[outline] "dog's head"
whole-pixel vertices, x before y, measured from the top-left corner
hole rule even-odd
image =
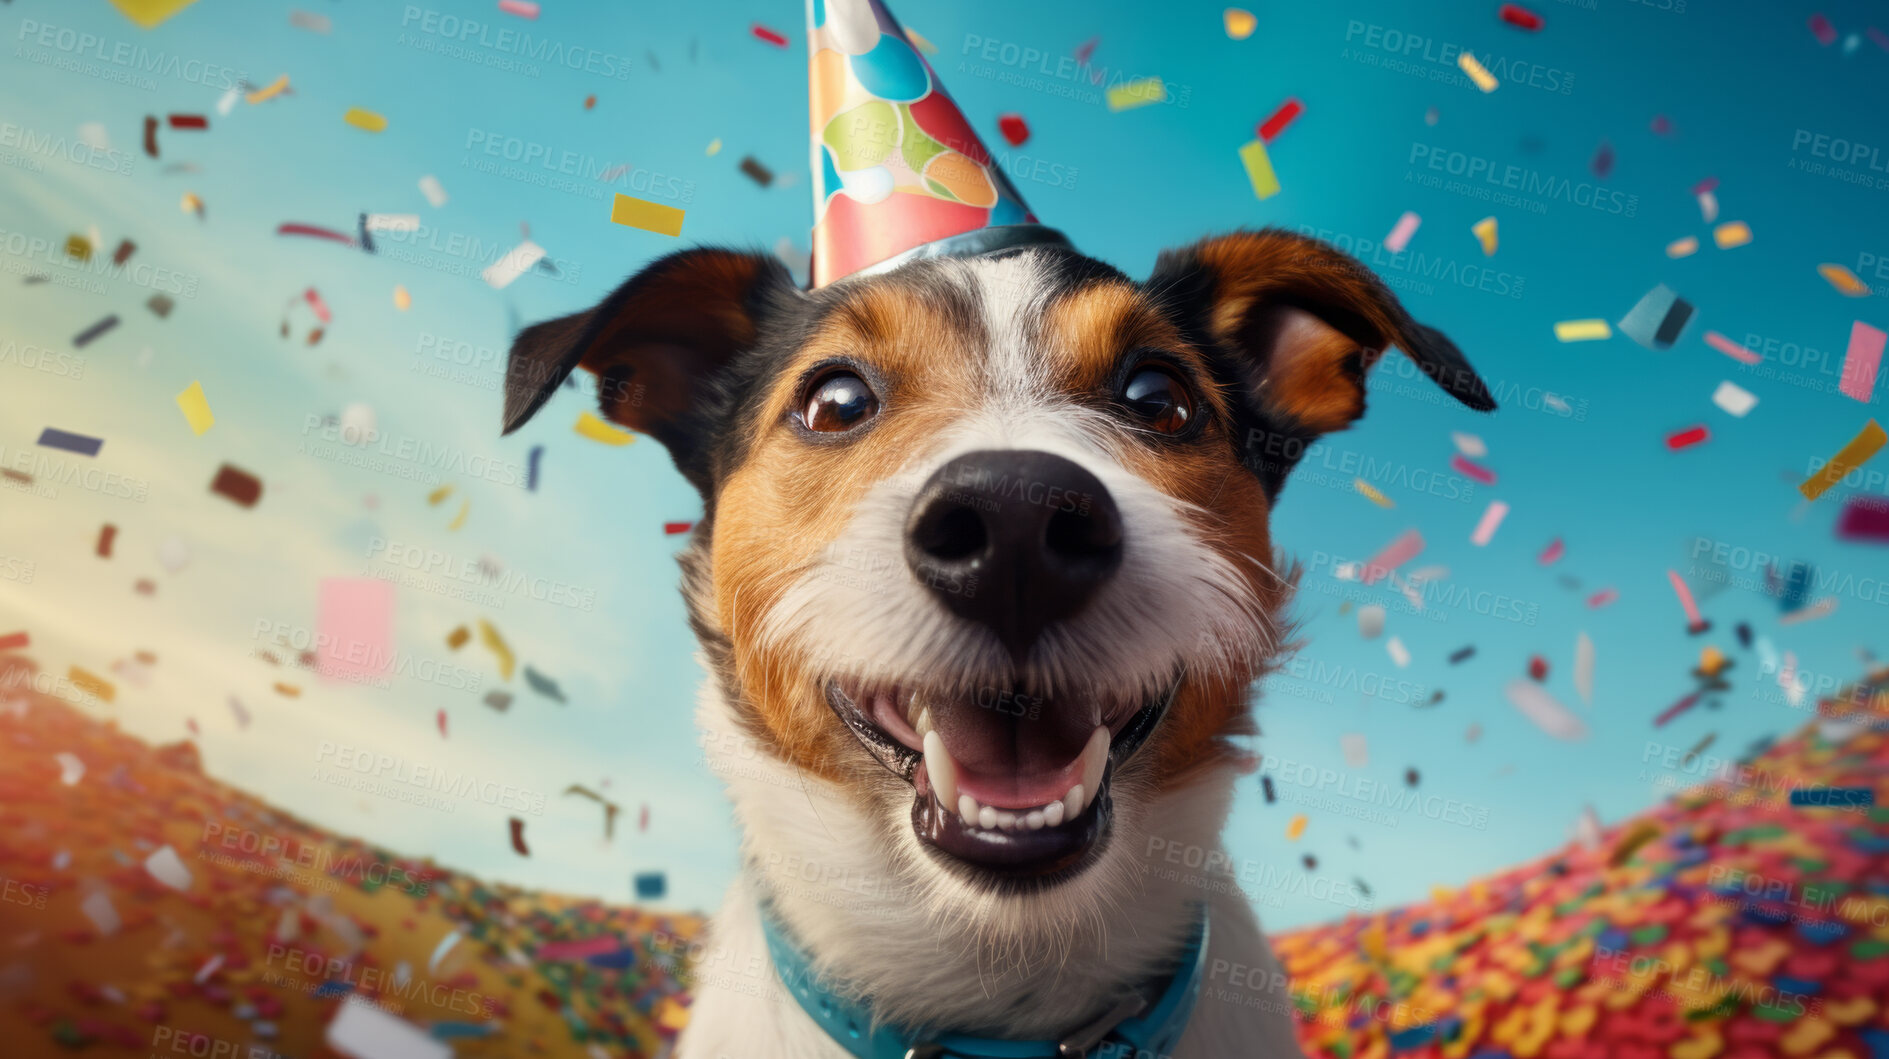
[[[982,894],[1032,893],[1081,875],[1107,854],[1113,821],[1239,754],[1228,738],[1252,732],[1247,692],[1278,646],[1289,581],[1274,561],[1267,521],[1287,473],[1309,442],[1363,414],[1367,370],[1394,345],[1466,406],[1492,409],[1488,391],[1448,338],[1413,321],[1371,271],[1325,244],[1277,230],[1217,237],[1162,256],[1145,284],[1071,251],[1040,248],[970,259],[933,259],[803,292],[771,257],[710,249],[687,250],[653,263],[592,310],[526,329],[512,348],[506,429],[530,416],[576,365],[598,375],[604,415],[660,441],[704,496],[705,514],[685,563],[693,620],[742,725],[774,756],[830,783],[883,829],[877,840],[912,851],[910,870]]]

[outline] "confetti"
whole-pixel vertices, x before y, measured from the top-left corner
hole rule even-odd
[[[1799,490],[1807,500],[1815,500],[1850,472],[1870,459],[1882,448],[1889,437],[1874,419],[1869,419],[1865,425],[1828,463],[1799,486]]]
[[[1821,45],[1828,46],[1834,43],[1837,38],[1837,31],[1824,14],[1818,13],[1810,16],[1807,26]]]
[[[1668,435],[1665,442],[1670,451],[1678,451],[1704,443],[1710,439],[1710,433],[1707,427],[1703,425],[1696,425]]]
[[[1853,497],[1847,503],[1839,519],[1835,532],[1838,539],[1881,543],[1889,543],[1889,500],[1866,497]]]
[[[51,427],[45,427],[37,440],[38,445],[89,457],[95,457],[101,449],[104,443],[103,439],[69,432]]]
[[[1728,249],[1746,245],[1752,241],[1752,233],[1747,223],[1742,221],[1731,221],[1717,226],[1713,231],[1713,238],[1719,249]]]
[[[1366,639],[1374,639],[1384,632],[1386,617],[1386,610],[1382,605],[1370,604],[1358,608],[1357,623],[1359,634]]]
[[[501,11],[534,21],[539,17],[540,5],[532,0],[498,0],[498,6]]]
[[[640,899],[651,900],[660,899],[666,895],[666,874],[659,872],[636,873],[633,883],[636,896]]]
[[[1670,347],[1678,338],[1693,312],[1693,306],[1662,284],[1649,291],[1617,325],[1622,332],[1647,349],[1661,352]]]
[[[1719,212],[1719,205],[1715,195],[1710,190],[1697,193],[1696,197],[1700,207],[1703,222],[1709,224],[1715,221]]]
[[[1886,342],[1889,338],[1884,331],[1859,320],[1853,323],[1840,382],[1840,392],[1853,399],[1867,404],[1871,401]]]
[[[1783,615],[1779,619],[1779,625],[1787,626],[1823,618],[1835,612],[1839,602],[1837,598],[1833,596],[1822,599],[1812,605],[1795,610]]]
[[[1504,696],[1515,709],[1544,733],[1556,739],[1570,741],[1584,739],[1588,733],[1586,724],[1557,700],[1542,686],[1526,678],[1515,678],[1504,686]]]
[[[1688,631],[1696,635],[1710,627],[1703,619],[1688,585],[1677,571],[1669,569],[1667,573],[1671,584],[1688,621]]]
[[[80,758],[69,752],[59,752],[53,756],[61,769],[60,780],[61,784],[68,787],[75,786],[82,780],[86,772],[86,766]]]
[[[776,31],[755,22],[751,27],[751,33],[755,38],[780,48],[786,48],[789,44],[788,38]]]
[[[1304,834],[1308,821],[1307,815],[1301,813],[1293,816],[1288,823],[1285,834],[1286,838],[1290,841],[1297,841]]]
[[[1541,15],[1513,3],[1505,3],[1498,10],[1498,16],[1502,21],[1528,31],[1539,31],[1543,25]]]
[[[1368,744],[1365,735],[1358,733],[1341,734],[1341,750],[1348,768],[1367,768],[1369,763]]]
[[[177,394],[175,401],[195,436],[202,436],[215,424],[215,418],[199,381],[193,381],[188,388]]]
[[[292,26],[320,34],[329,34],[332,29],[332,22],[328,16],[299,10],[292,10],[289,15],[289,20]]]
[[[437,943],[428,960],[428,968],[429,974],[437,974],[441,963],[446,957],[458,944],[461,939],[460,931],[455,930],[449,932]]]
[[[1452,442],[1460,454],[1471,459],[1478,459],[1486,457],[1488,452],[1487,445],[1479,436],[1462,432],[1451,432]]]
[[[1600,319],[1582,319],[1556,322],[1554,329],[1557,340],[1563,343],[1607,339],[1611,337],[1612,331],[1608,323]]]
[[[1840,264],[1826,263],[1818,265],[1818,272],[1833,287],[1845,296],[1854,297],[1868,297],[1871,293],[1871,288],[1846,267]]]
[[[1464,50],[1458,57],[1458,66],[1476,85],[1485,94],[1494,92],[1499,86],[1499,82],[1476,58],[1470,51]]]
[[[251,720],[250,713],[241,701],[232,695],[228,697],[227,703],[233,715],[239,730],[246,730]]]
[[[1263,141],[1253,140],[1241,147],[1238,153],[1256,198],[1262,201],[1279,193],[1281,188]]]
[[[1565,549],[1562,539],[1557,537],[1548,544],[1538,556],[1538,564],[1544,566],[1552,565],[1564,556]]]
[[[1030,130],[1026,121],[1019,113],[1006,113],[999,116],[998,123],[999,130],[1006,142],[1013,146],[1022,146],[1030,137]]]
[[[705,150],[705,155],[712,157],[718,154],[722,148],[722,140],[719,138],[714,138],[708,145]]]
[[[1763,359],[1761,355],[1747,349],[1718,332],[1707,330],[1704,335],[1704,341],[1714,349],[1742,363],[1749,364],[1761,363]]]
[[[519,856],[530,856],[524,837],[524,820],[512,816],[509,820],[510,835],[512,847]]]
[[[410,309],[412,302],[411,295],[403,285],[396,285],[393,291],[393,301],[397,309],[404,312]]]
[[[1228,7],[1223,13],[1223,21],[1225,32],[1230,39],[1237,41],[1248,39],[1256,29],[1257,19],[1253,13],[1244,9]]]
[[[343,1000],[331,1021],[325,1027],[323,1041],[336,1052],[354,1059],[452,1059],[454,1051],[450,1044],[433,1038],[427,1031],[358,995],[349,995]],[[522,827],[522,821],[513,818],[514,836]],[[522,845],[515,837],[514,845]]]
[[[1395,508],[1395,503],[1384,494],[1362,478],[1354,478],[1354,487],[1356,491],[1378,506],[1388,509]]]
[[[463,527],[469,514],[470,498],[463,498],[460,509],[448,526],[448,531],[456,531]]]
[[[1471,542],[1477,546],[1486,546],[1492,539],[1510,509],[1508,503],[1501,501],[1492,501],[1485,510],[1471,536]]]
[[[245,508],[254,507],[261,497],[264,486],[259,478],[230,464],[225,463],[220,466],[210,486],[212,492],[222,496]]]
[[[325,227],[297,222],[286,222],[277,226],[276,235],[292,235],[323,239],[354,247],[356,239],[349,234]]]
[[[1466,645],[1451,653],[1448,659],[1450,664],[1455,665],[1467,660],[1475,655],[1477,648],[1473,645]]]
[[[512,677],[516,661],[516,657],[495,627],[483,618],[477,620],[482,643],[491,651],[497,660],[501,679],[509,681]]]
[[[1387,652],[1395,665],[1402,669],[1408,667],[1412,657],[1407,648],[1398,636],[1393,635],[1387,640],[1386,645]]]
[[[1590,169],[1598,177],[1604,179],[1610,175],[1614,165],[1615,157],[1614,150],[1609,142],[1603,140],[1598,146],[1594,155],[1590,161]]]
[[[774,180],[774,173],[752,156],[745,156],[739,164],[740,171],[762,187],[768,187]],[[680,217],[676,222],[676,234],[680,233]],[[616,213],[613,207],[613,221],[616,220]],[[658,228],[650,230],[664,231]],[[633,225],[639,227],[644,227],[644,225]]]
[[[153,852],[144,860],[143,866],[148,874],[162,884],[180,892],[189,890],[192,883],[192,875],[172,846],[166,844]]]
[[[80,903],[80,909],[93,924],[100,934],[108,936],[116,933],[123,923],[108,893],[103,888],[92,892]]]
[[[74,337],[72,343],[77,348],[83,348],[106,333],[118,326],[120,319],[116,314],[110,314],[95,323]]]
[[[539,484],[540,463],[544,452],[544,445],[535,445],[528,451],[527,484],[528,491],[536,492]]]
[[[1476,222],[1472,227],[1472,232],[1480,242],[1484,256],[1492,256],[1498,250],[1498,221],[1493,215]]]
[[[610,424],[586,409],[580,412],[573,429],[579,436],[608,445],[617,446],[628,445],[635,440],[634,434]]]
[[[1413,527],[1401,534],[1382,549],[1379,553],[1366,563],[1361,573],[1361,579],[1364,584],[1373,584],[1424,550],[1425,543],[1421,533]]]
[[[322,578],[318,585],[316,672],[326,680],[357,681],[384,673],[393,661],[395,583],[376,577]]]
[[[1109,87],[1106,93],[1106,102],[1111,112],[1119,112],[1165,101],[1168,98],[1165,83],[1160,77],[1148,77]]]
[[[487,693],[483,700],[484,704],[500,712],[506,712],[513,700],[513,695],[509,692],[499,689],[495,689]]]
[[[1694,707],[1702,699],[1702,692],[1695,691],[1686,695],[1655,717],[1653,723],[1653,727],[1663,727],[1672,720]]]
[[[1422,223],[1420,215],[1413,211],[1406,211],[1400,217],[1389,234],[1384,238],[1383,245],[1393,253],[1402,253]]]
[[[448,200],[448,196],[437,177],[429,174],[419,178],[418,186],[430,205],[436,208],[443,207]]]
[[[561,703],[568,703],[559,686],[555,680],[539,672],[529,665],[525,665],[524,670],[525,680],[532,690],[545,697]]]
[[[683,534],[689,532],[696,523],[690,521],[675,521],[663,523],[663,533],[670,536]]]
[[[249,104],[259,104],[275,97],[288,89],[290,85],[290,77],[284,73],[269,85],[261,89],[248,93],[244,97],[245,102]]]
[[[1302,102],[1295,97],[1290,97],[1275,110],[1257,129],[1257,136],[1261,141],[1269,143],[1288,127],[1304,110]]]
[[[344,113],[343,118],[347,124],[371,133],[378,133],[385,130],[388,123],[386,118],[380,114],[356,107],[350,109]]]
[[[1712,396],[1713,403],[1727,413],[1735,417],[1742,418],[1758,403],[1758,399],[1754,394],[1727,380],[1720,383]]]
[[[1488,485],[1494,485],[1498,479],[1495,473],[1473,462],[1460,453],[1452,457],[1450,466],[1459,473],[1481,484]]]
[[[545,257],[545,250],[529,239],[525,239],[481,272],[482,279],[494,289],[504,289]],[[617,195],[619,201],[626,196]]]
[[[1676,259],[1693,255],[1699,248],[1699,240],[1693,236],[1687,236],[1667,244],[1665,250],[1666,256]]]
[[[610,218],[613,223],[674,237],[680,235],[686,210],[648,201],[617,193],[614,198]]]

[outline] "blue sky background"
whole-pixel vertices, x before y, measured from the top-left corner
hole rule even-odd
[[[735,866],[736,837],[690,721],[698,681],[664,521],[693,519],[700,503],[653,442],[609,449],[572,434],[581,396],[564,392],[518,436],[498,438],[500,362],[510,326],[586,307],[651,258],[689,243],[807,246],[805,13],[793,2],[633,5],[548,0],[534,23],[481,4],[304,3],[332,32],[298,29],[284,4],[202,0],[148,33],[105,5],[18,0],[0,11],[0,247],[0,463],[83,466],[146,484],[143,503],[68,484],[0,496],[0,633],[27,628],[44,667],[102,672],[139,649],[160,657],[147,683],[85,708],[151,740],[181,739],[194,717],[209,771],[322,824],[502,880],[626,900],[633,872],[667,871],[674,905],[711,908]],[[1296,872],[1255,895],[1270,927],[1329,919],[1347,909],[1315,895],[1362,878],[1389,904],[1552,850],[1587,803],[1609,822],[1647,806],[1678,773],[1644,764],[1648,741],[1732,753],[1805,720],[1730,633],[1743,620],[1813,678],[1847,678],[1884,627],[1889,551],[1832,536],[1844,496],[1885,492],[1885,463],[1806,508],[1793,486],[1881,410],[1835,392],[1852,320],[1889,327],[1883,298],[1842,298],[1815,268],[1889,257],[1889,158],[1865,156],[1866,187],[1811,173],[1798,132],[1889,147],[1879,107],[1889,56],[1871,40],[1820,46],[1800,4],[1537,3],[1548,25],[1532,35],[1498,22],[1491,4],[1262,5],[1250,40],[1227,39],[1218,5],[904,0],[896,14],[940,49],[931,60],[975,126],[996,147],[998,114],[1022,113],[1034,134],[1009,160],[1024,198],[1086,251],[1142,276],[1160,249],[1237,226],[1283,224],[1378,243],[1406,209],[1424,217],[1406,257],[1372,257],[1417,317],[1452,334],[1505,403],[1491,418],[1449,404],[1399,360],[1379,372],[1367,421],[1314,454],[1283,494],[1274,534],[1310,567],[1298,609],[1310,646],[1261,706],[1261,752],[1401,788],[1406,767],[1420,770],[1421,790],[1488,811],[1480,830],[1404,811],[1395,823],[1344,815],[1367,804],[1269,805],[1246,779],[1228,838],[1236,859]],[[332,685],[258,661],[259,625],[313,628],[319,580],[378,570],[376,539],[503,567],[595,598],[590,610],[511,595],[500,608],[453,597],[446,579],[398,590],[397,645],[414,660],[484,681],[478,692],[397,676],[386,689]],[[343,745],[550,794],[522,860],[509,849],[504,810],[461,798],[449,811],[339,790],[313,775]],[[1503,204],[1423,184],[1421,160],[1451,152],[1633,197],[1632,216],[1592,210],[1553,192]],[[1694,538],[1815,564],[1835,614],[1788,627],[1749,562],[1714,592]],[[1554,341],[1555,320],[1620,316],[1662,282],[1698,307],[1673,349]],[[345,465],[310,421],[358,403],[373,407],[387,447],[435,445],[454,462],[435,479]],[[1429,545],[1407,568],[1448,567],[1423,615],[1401,612],[1396,590],[1336,582],[1331,558],[1364,559],[1412,526]],[[487,652],[445,648],[446,632],[483,615],[571,700],[562,707],[511,681],[518,701],[502,715],[478,703],[499,680]],[[688,212],[680,241],[611,224],[601,171],[625,162]],[[1502,699],[1536,652],[1552,664],[1546,687],[1592,728],[1579,743],[1552,740]],[[601,54],[589,72],[427,32],[430,11]],[[359,212],[419,213],[424,232],[382,239],[380,255],[273,233],[286,220],[351,231]],[[1270,147],[1283,192],[1257,201],[1235,152],[1288,96],[1307,109]],[[1655,731],[1650,719],[1685,692],[1706,643],[1734,654],[1733,691]],[[508,136],[577,167],[563,187],[476,168]],[[65,238],[96,225],[108,251],[128,237],[144,270],[103,277],[59,260]],[[520,238],[522,222],[560,267],[494,292],[477,273]],[[284,305],[312,284],[336,317],[320,346],[278,336]],[[1413,655],[1403,669],[1339,607],[1346,591],[1393,606],[1388,626]],[[1750,224],[1751,245],[1717,250],[1689,188],[1711,175],[1725,220]],[[252,511],[209,495],[206,484],[226,460],[259,474],[267,493]],[[1099,99],[1108,84],[1149,75],[1168,81],[1170,103],[1113,113]],[[1485,438],[1498,485],[1476,485],[1449,470],[1452,430]],[[1443,49],[1464,46],[1521,77],[1486,95],[1463,82]],[[117,153],[90,167],[22,144],[71,140],[96,121]],[[259,85],[290,75],[293,94],[217,115],[229,71]],[[557,792],[605,782],[630,815],[605,845],[593,804]],[[159,130],[160,161],[139,150],[145,114],[208,113],[208,132]],[[34,447],[47,425],[107,439],[95,461]],[[1686,573],[1716,629],[1691,637],[1665,577]],[[1579,706],[1570,678],[1580,631],[1598,648],[1595,703]],[[199,379],[218,423],[193,437],[172,398]],[[1707,328],[1767,350],[1767,364],[1748,369],[1703,344]],[[1727,378],[1760,398],[1743,420],[1717,410],[1709,396]],[[1840,34],[1861,33],[1879,8],[1822,4]],[[1488,548],[1468,541],[1488,501],[1513,507]],[[166,320],[142,308],[154,282],[190,288]],[[1092,37],[1101,86],[1056,64]],[[794,181],[760,188],[736,168],[748,154]],[[537,493],[513,485],[532,445],[546,447]],[[1493,213],[1501,248],[1485,260],[1469,227]],[[1662,438],[1700,422],[1712,440],[1674,454]],[[459,377],[429,374],[438,348],[467,349]],[[73,336],[109,312],[123,324],[81,350]],[[351,106],[387,116],[379,135],[343,123]],[[1350,488],[1361,473],[1397,503],[1384,511]],[[113,559],[92,554],[100,522],[120,527]],[[1369,764],[1345,766],[1344,734],[1365,735]],[[172,574],[156,554],[174,536],[191,560]],[[451,197],[435,210],[415,184],[431,172]],[[1603,181],[1588,166],[1602,140],[1618,159]],[[749,35],[757,21],[790,37],[783,51]],[[1690,234],[1703,249],[1673,261],[1662,248]],[[1534,557],[1559,536],[1567,557],[1546,569]],[[1583,600],[1609,585],[1620,601],[1596,612]],[[1283,837],[1296,811],[1311,817],[1302,839]],[[187,191],[207,205],[201,220],[178,208]],[[306,688],[295,700],[269,690],[281,678]],[[255,716],[239,731],[229,695]]]

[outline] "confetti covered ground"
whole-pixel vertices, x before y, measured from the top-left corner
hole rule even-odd
[[[1824,721],[1811,724],[1730,768],[1716,782],[1680,792],[1668,802],[1556,854],[1456,890],[1438,890],[1431,901],[1275,938],[1299,1011],[1302,1042],[1311,1056],[1370,1059],[1386,1056],[1576,1059],[1754,1059],[1761,1056],[1879,1059],[1889,1055],[1889,812],[1889,742],[1880,723],[1889,713],[1889,666],[1823,703]],[[1878,727],[1859,725],[1857,715],[1873,716]]]
[[[499,887],[321,830],[203,775],[190,742],[153,748],[56,700],[35,696],[0,711],[0,1039],[3,1054],[148,1054],[328,1056],[323,1032],[343,1004],[362,997],[466,1056],[650,1056],[662,1054],[686,1014],[674,970],[700,918]],[[184,876],[167,871],[163,849],[173,850]]]

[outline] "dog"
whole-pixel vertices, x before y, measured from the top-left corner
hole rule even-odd
[[[1235,741],[1255,734],[1250,689],[1288,649],[1294,571],[1275,554],[1267,523],[1292,466],[1310,443],[1364,414],[1367,371],[1394,346],[1466,407],[1493,410],[1488,389],[1448,337],[1413,320],[1382,281],[1357,261],[1319,240],[1276,229],[1234,232],[1162,254],[1144,283],[1064,246],[1022,246],[966,256],[921,258],[805,291],[772,256],[709,247],[658,259],[592,309],[530,327],[516,337],[508,370],[506,430],[516,429],[577,366],[596,375],[602,414],[663,444],[705,509],[680,560],[690,618],[708,676],[697,711],[709,763],[725,780],[742,836],[742,866],[693,961],[694,1003],[678,1059],[964,1055],[1297,1056],[1290,995],[1250,905],[1232,878],[1220,838],[1238,780],[1254,763]],[[1124,1029],[1169,1002],[1166,1024],[1138,1037]],[[1039,1042],[1046,1051],[979,1051],[977,1041]]]

